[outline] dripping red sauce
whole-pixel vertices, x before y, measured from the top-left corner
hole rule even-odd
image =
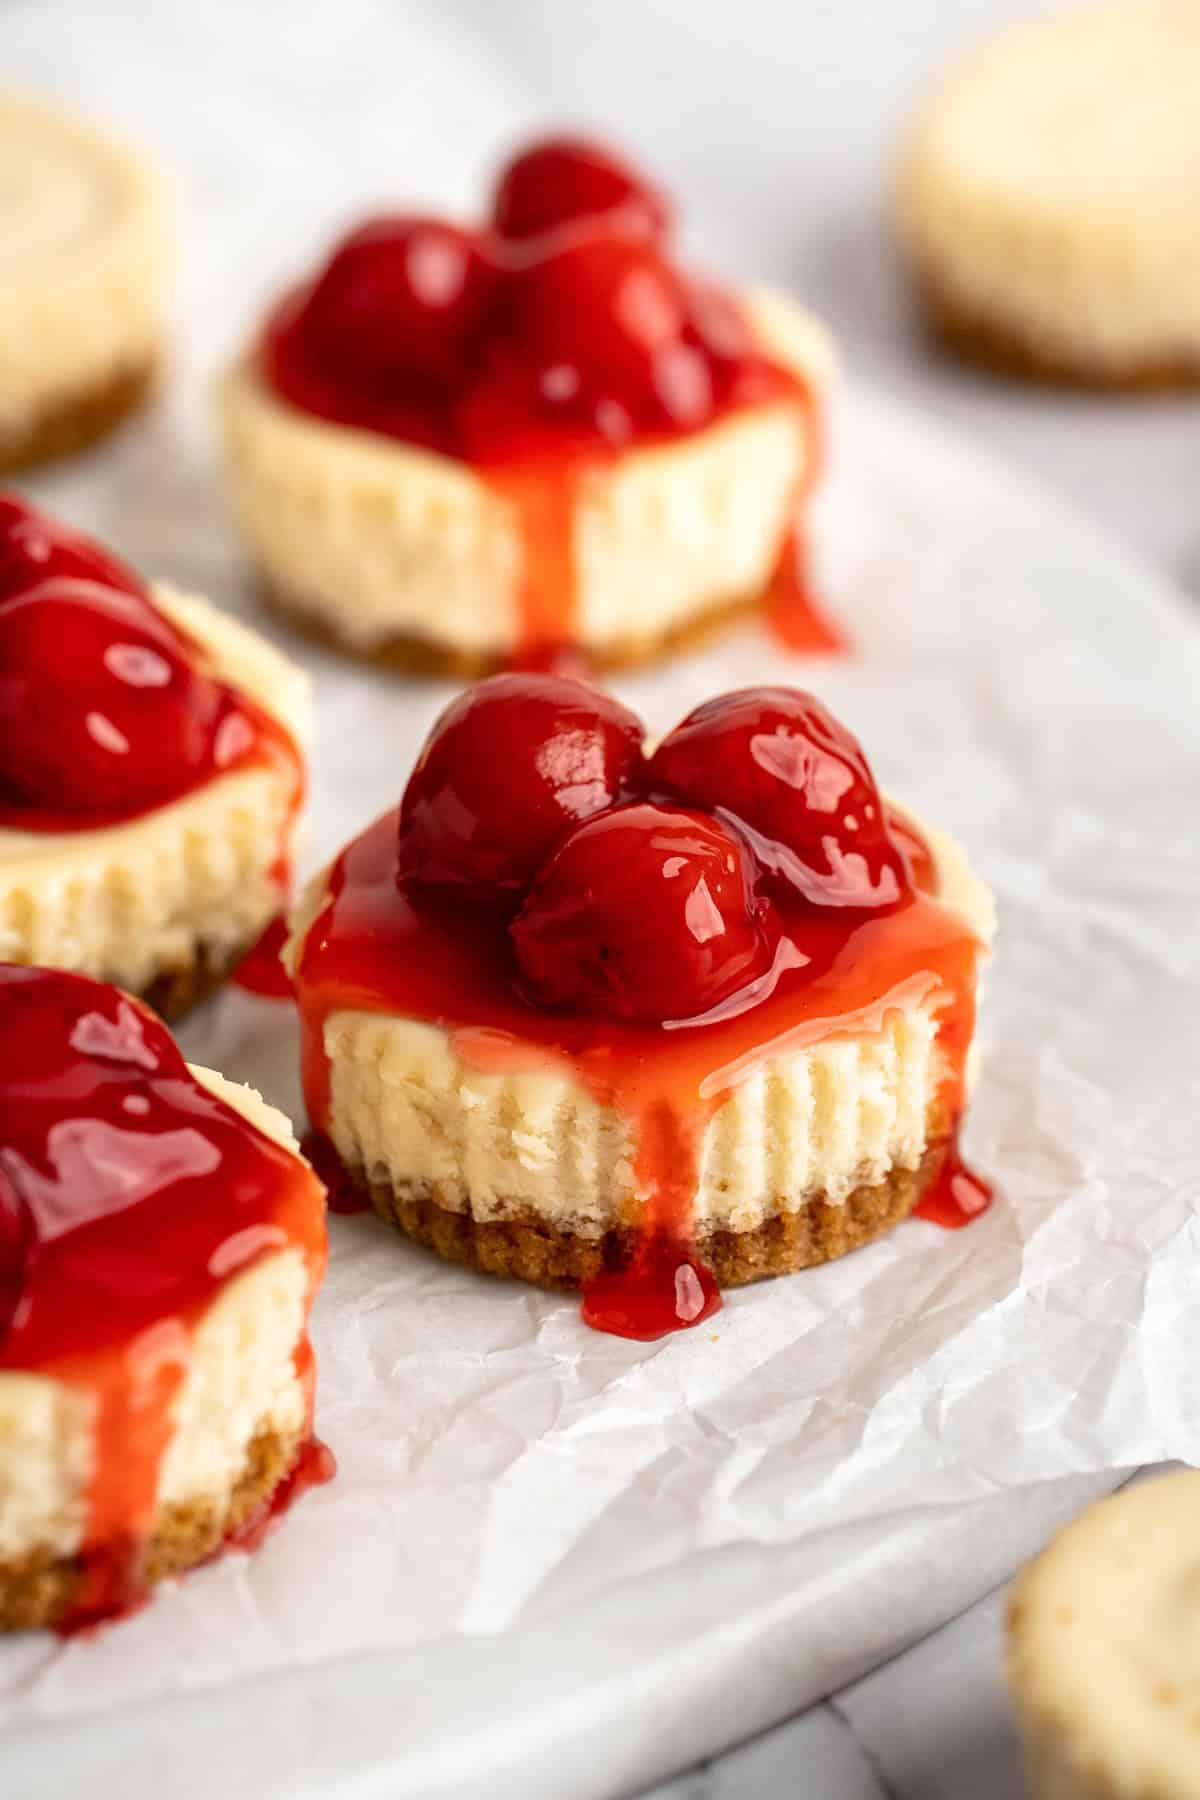
[[[812,588],[807,534],[800,520],[801,506],[798,502],[795,522],[786,536],[765,596],[765,611],[768,627],[779,642],[792,651],[809,656],[840,656],[850,652],[850,641],[818,600]]]
[[[110,986],[62,972],[0,965],[0,998],[8,1050],[0,1060],[0,1371],[49,1375],[87,1398],[92,1412],[93,1460],[80,1555],[81,1579],[65,1629],[126,1613],[142,1601],[141,1553],[154,1524],[161,1464],[172,1435],[172,1408],[189,1366],[193,1331],[228,1280],[263,1256],[287,1246],[300,1249],[308,1269],[310,1301],[326,1262],[324,1210],[319,1182],[294,1155],[262,1134],[193,1078],[172,1038],[144,1007]],[[296,1346],[296,1365],[311,1403],[314,1367],[306,1334]]]
[[[306,1100],[318,1132],[329,1126],[330,1072],[324,1046],[324,1022],[335,1011],[360,1009],[425,1020],[449,1031],[457,1054],[470,1066],[500,1073],[540,1067],[562,1068],[628,1121],[636,1148],[635,1173],[641,1208],[641,1247],[630,1270],[601,1278],[585,1296],[585,1319],[601,1328],[644,1339],[709,1317],[720,1303],[715,1284],[691,1250],[691,1214],[703,1135],[710,1118],[739,1080],[764,1059],[832,1037],[881,1030],[891,1008],[936,995],[944,1075],[938,1110],[956,1121],[964,1104],[964,1067],[973,1031],[979,942],[931,891],[934,860],[910,858],[914,887],[906,902],[885,915],[842,919],[836,909],[795,908],[786,914],[770,980],[754,1003],[725,1002],[704,1019],[655,1025],[590,1014],[553,1012],[529,1003],[516,987],[509,935],[502,921],[415,906],[397,880],[397,814],[391,811],[350,844],[332,867],[326,900],[306,939],[296,976]],[[905,821],[908,839],[918,844],[919,833]]]
[[[766,608],[767,620],[791,649],[826,654],[845,646],[812,598],[791,532],[821,459],[821,424],[810,388],[797,372],[765,354],[735,297],[682,269],[673,256],[670,204],[623,163],[618,176],[633,197],[611,206],[580,167],[604,165],[606,181],[619,162],[601,147],[549,142],[519,156],[502,178],[492,213],[471,230],[425,215],[390,215],[368,220],[341,241],[318,276],[285,297],[267,320],[258,348],[259,371],[278,396],[302,412],[464,462],[485,482],[515,521],[520,547],[517,666],[527,667],[580,638],[575,523],[592,490],[599,496],[622,453],[673,445],[756,411],[785,412],[795,419],[803,477],[796,487]],[[524,224],[502,196],[535,162],[539,202]]]
[[[257,1549],[283,1516],[304,1493],[333,1479],[337,1471],[336,1457],[330,1448],[317,1438],[309,1438],[291,1471],[253,1513],[226,1538],[226,1546],[248,1552]]]
[[[232,976],[233,983],[255,994],[274,999],[291,999],[293,991],[291,979],[281,959],[281,952],[288,936],[287,915],[281,912],[272,919],[256,943],[238,965]]]
[[[990,1183],[965,1164],[960,1154],[957,1124],[945,1156],[934,1180],[915,1210],[915,1215],[947,1229],[959,1229],[971,1223],[989,1209],[994,1197],[994,1189]]]
[[[369,1211],[370,1205],[363,1191],[351,1178],[329,1138],[323,1132],[309,1131],[302,1140],[302,1151],[325,1186],[327,1209],[334,1214],[349,1216]]]
[[[181,799],[219,777],[254,768],[278,770],[289,784],[289,803],[272,872],[282,891],[288,886],[291,827],[304,797],[304,764],[290,733],[269,711],[221,679],[204,647],[179,626],[139,577],[101,548],[14,495],[0,492],[0,663],[6,680],[0,692],[0,831],[68,834],[115,826]]]

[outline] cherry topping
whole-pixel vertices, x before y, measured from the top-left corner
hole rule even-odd
[[[395,215],[373,218],[355,230],[338,246],[303,304],[295,325],[315,351],[340,370],[367,381],[405,381],[436,388],[453,384],[462,376],[472,334],[486,306],[489,283],[474,235],[434,216]]]
[[[884,806],[860,744],[813,695],[798,690],[766,687],[734,692],[702,704],[668,735],[650,761],[647,778],[649,789],[732,815],[753,834],[754,849],[762,867],[813,904],[861,909],[893,905],[912,891],[905,859],[888,832]]]
[[[166,619],[138,594],[54,577],[0,606],[0,803],[98,815],[142,811],[178,791],[181,771],[198,773],[244,752],[249,729],[230,696],[191,665],[183,641]]]
[[[544,865],[510,931],[527,988],[539,1004],[567,1009],[605,1012],[633,1020],[657,1022],[694,1017],[713,1007],[769,968],[763,904],[753,894],[750,854],[729,828],[704,813],[643,803],[622,806],[575,828]]]
[[[460,695],[438,719],[410,778],[399,813],[399,868],[402,877],[429,886],[475,891],[477,898],[489,893],[502,904],[515,903],[547,855],[574,824],[608,808],[625,795],[642,764],[642,725],[634,713],[585,682],[551,674],[526,673],[494,676]]]
[[[697,343],[684,339],[689,322],[689,298],[682,278],[650,245],[605,237],[578,241],[535,261],[509,280],[511,332],[534,379],[533,403],[548,416],[588,426],[617,444],[626,441],[638,430],[694,427],[707,419],[713,407],[713,379],[706,354]]]
[[[663,239],[671,223],[671,207],[663,194],[606,147],[568,136],[543,140],[515,158],[502,173],[491,205],[494,230],[504,240],[521,242],[570,229],[597,231],[652,242]]]
[[[572,638],[575,573],[560,526],[573,515],[576,477],[587,464],[635,441],[699,430],[722,412],[800,394],[804,384],[759,352],[736,300],[677,266],[670,252],[671,213],[663,196],[608,150],[563,137],[534,145],[508,167],[495,193],[492,219],[474,233],[431,216],[399,214],[372,219],[343,239],[317,278],[283,299],[265,324],[259,351],[262,376],[284,399],[303,412],[471,462],[503,496],[523,543],[522,620],[527,642]],[[547,543],[556,568],[528,577]],[[540,494],[555,500],[550,524]]]
[[[131,570],[90,540],[74,533],[15,494],[0,492],[0,605],[52,576],[75,578],[142,595],[146,589]]]

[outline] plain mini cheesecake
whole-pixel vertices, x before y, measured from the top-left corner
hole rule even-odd
[[[0,96],[0,471],[14,469],[84,447],[142,403],[161,360],[167,285],[172,260],[173,210],[164,184],[154,167],[105,135],[32,98]]]
[[[264,640],[205,602],[161,585],[147,586],[109,554],[13,496],[0,494],[0,961],[59,966],[120,984],[174,1017],[218,982],[248,951],[287,898],[292,836],[304,788],[303,744],[309,732],[308,678]]]
[[[768,600],[782,631],[800,647],[829,647],[829,630],[808,602],[803,583],[802,503],[816,472],[831,357],[824,330],[790,302],[774,294],[734,296],[680,268],[672,256],[670,207],[661,193],[602,147],[555,139],[526,150],[502,174],[487,219],[471,230],[427,215],[372,218],[339,243],[323,270],[281,300],[220,389],[231,501],[268,595],[280,609],[345,648],[401,667],[473,673],[575,647],[601,662],[635,661],[677,645],[735,610]]]
[[[1091,0],[1019,21],[985,40],[952,66],[919,108],[905,139],[898,165],[894,209],[898,231],[923,309],[936,332],[956,350],[1006,371],[1109,388],[1195,386],[1200,380],[1200,262],[1196,249],[1196,195],[1200,185],[1200,8],[1191,0]]]
[[[1008,1680],[1023,1735],[1031,1800],[1196,1800],[1200,1793],[1200,1641],[1196,1605],[1200,1550],[1200,1473],[1188,1470],[1139,1483],[1090,1507],[1023,1571],[1011,1592],[1008,1616]]]
[[[330,1458],[312,1439],[314,1372],[306,1319],[326,1258],[323,1188],[298,1152],[286,1120],[253,1092],[204,1069],[189,1069],[163,1025],[141,1004],[111,987],[59,971],[0,966],[0,1630],[54,1625],[65,1630],[131,1610],[156,1580],[202,1561],[230,1537],[248,1546],[296,1491],[331,1472]]]
[[[360,835],[314,883],[294,915],[287,953],[302,1023],[305,1091],[311,1120],[343,1164],[343,1181],[410,1236],[452,1259],[547,1286],[582,1287],[588,1322],[642,1338],[700,1320],[717,1304],[717,1287],[796,1270],[865,1245],[915,1209],[960,1224],[988,1198],[956,1157],[974,1023],[977,970],[992,935],[992,900],[948,837],[914,823],[882,799],[857,741],[810,695],[775,687],[730,694],[699,707],[647,757],[639,718],[589,685],[550,673],[495,676],[454,701],[433,729],[399,805]]]

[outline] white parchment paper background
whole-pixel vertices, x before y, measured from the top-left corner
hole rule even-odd
[[[658,729],[715,688],[766,677],[811,683],[862,735],[885,786],[962,837],[998,895],[1001,929],[982,1025],[987,1060],[967,1147],[1001,1192],[987,1218],[957,1235],[915,1222],[845,1263],[731,1295],[712,1327],[646,1347],[587,1333],[573,1303],[452,1270],[365,1219],[333,1220],[330,1276],[318,1305],[319,1427],[340,1457],[339,1480],[306,1498],[256,1558],[231,1557],[168,1590],[141,1616],[88,1642],[28,1636],[0,1648],[0,1779],[5,1793],[222,1794],[608,1794],[704,1753],[832,1686],[971,1599],[1120,1468],[1166,1457],[1200,1460],[1200,927],[1200,638],[1172,595],[1088,528],[869,394],[849,394],[819,540],[827,590],[862,646],[853,663],[799,663],[750,628],[707,654],[617,685]],[[161,43],[151,128],[175,148],[191,193],[191,277],[175,387],[155,416],[100,455],[35,483],[39,497],[103,532],[145,566],[253,613],[216,493],[203,380],[261,296],[357,200],[422,187],[453,197],[480,144],[523,124],[521,99],[498,89],[451,33],[430,32],[408,111],[386,112],[378,72],[323,90],[319,118],[293,88],[272,92],[266,45],[217,83],[217,39],[196,26],[188,65]],[[447,687],[398,684],[287,641],[317,674],[318,733],[307,861],[313,866],[395,796]],[[297,1109],[288,1009],[230,992],[185,1031],[186,1049]],[[118,89],[147,17],[124,4],[102,54]],[[35,11],[22,17],[30,61],[49,54]]]

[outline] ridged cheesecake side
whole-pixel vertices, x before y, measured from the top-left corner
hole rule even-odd
[[[606,1237],[626,1232],[639,1207],[630,1123],[532,1045],[527,1066],[498,1073],[472,1067],[463,1037],[424,1021],[353,1011],[335,1011],[325,1020],[324,1045],[330,1072],[329,1135],[350,1173],[382,1214],[447,1255],[558,1284],[581,1279],[605,1254]],[[937,1040],[937,996],[922,990],[888,1008],[873,1028],[764,1058],[723,1098],[704,1130],[693,1219],[699,1242],[729,1238],[714,1249],[727,1282],[773,1271],[761,1264],[773,1242],[780,1258],[839,1254],[911,1210],[949,1128],[940,1100],[946,1069]],[[937,861],[943,901],[985,945],[994,927],[992,898],[950,838],[922,824],[921,830]],[[317,878],[293,918],[287,956],[294,960],[322,901],[324,877]],[[547,1246],[548,1232],[571,1242]],[[507,1061],[520,1064],[519,1045]]]

